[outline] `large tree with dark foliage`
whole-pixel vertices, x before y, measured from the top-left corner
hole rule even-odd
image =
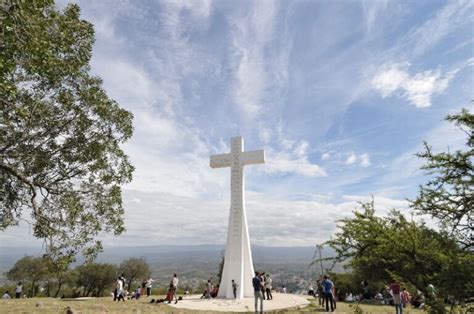
[[[82,296],[86,297],[90,296],[99,297],[104,297],[106,290],[113,291],[113,287],[115,286],[117,274],[117,269],[115,265],[107,263],[89,263],[79,266],[75,269],[78,274],[76,286],[82,288]]]
[[[61,260],[67,264],[80,252],[87,257],[93,257],[101,247],[100,241],[93,241],[100,232],[112,232],[119,235],[124,230],[121,185],[131,180],[133,168],[120,145],[132,136],[132,114],[122,108],[108,96],[102,87],[101,79],[90,74],[90,62],[94,38],[93,24],[80,19],[80,8],[76,5],[69,5],[62,10],[56,8],[53,0],[35,0],[27,1],[5,0],[0,2],[0,109],[1,113],[0,134],[0,193],[1,197],[0,220],[0,231],[24,220],[31,224],[35,237],[45,240],[48,254],[56,260]]]
[[[41,284],[43,280],[51,274],[48,271],[48,264],[46,259],[42,257],[25,256],[17,261],[14,265],[6,274],[7,278],[12,281],[20,281],[24,284],[29,283],[30,287],[28,295],[31,297],[35,297],[35,288],[37,284]]]
[[[354,216],[339,221],[338,230],[333,239],[327,242],[338,253],[334,261],[347,263],[354,273],[370,282],[383,282],[387,284],[393,280],[397,280],[414,289],[426,292],[427,284],[433,284],[438,288],[440,297],[455,297],[458,301],[471,296],[474,291],[474,256],[468,252],[463,251],[458,245],[456,239],[446,232],[433,230],[424,223],[408,220],[399,212],[393,209],[387,217],[380,217],[375,214],[374,202],[362,204],[362,211],[354,210]]]

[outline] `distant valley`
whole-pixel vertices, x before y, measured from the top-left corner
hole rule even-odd
[[[193,288],[202,285],[205,279],[217,275],[218,266],[224,252],[224,245],[200,245],[196,246],[141,246],[107,247],[99,255],[96,261],[117,264],[130,257],[144,257],[150,265],[153,272],[152,276],[156,279],[158,285],[166,285],[174,272],[179,274],[183,284]],[[271,273],[276,286],[286,285],[291,290],[304,290],[310,278],[315,278],[320,272],[320,265],[309,265],[314,254],[315,247],[276,247],[252,246],[252,251],[255,269]],[[4,272],[11,268],[17,260],[26,255],[39,255],[39,248],[14,247],[0,247],[0,267],[4,281]],[[321,252],[324,257],[334,256],[334,252],[330,248],[326,248]],[[330,263],[324,263],[323,268],[330,267]],[[81,264],[80,258],[76,264]]]

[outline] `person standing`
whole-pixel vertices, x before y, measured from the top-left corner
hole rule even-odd
[[[151,296],[152,284],[154,281],[151,277],[151,275],[148,279],[146,284],[147,288],[147,297],[150,297]]]
[[[147,284],[147,280],[144,278],[142,281],[140,288],[140,295],[144,295],[145,293],[146,286]]]
[[[124,275],[124,273],[122,273],[120,277],[120,279],[122,282],[122,287],[125,291],[126,282],[126,279]]]
[[[179,303],[178,302],[178,299],[176,293],[177,293],[177,289],[179,281],[176,272],[173,276],[171,283],[172,294],[171,300],[169,302],[170,304],[172,299],[175,299],[175,304]]]
[[[266,288],[267,300],[271,300],[273,299],[271,291],[272,289],[272,279],[269,274],[267,277],[266,284]]]
[[[363,292],[362,295],[362,299],[365,299],[370,300],[370,297],[369,284],[367,280],[363,280],[361,283],[362,288]]]
[[[394,283],[390,284],[390,289],[393,300],[393,303],[396,309],[396,314],[401,314],[403,313],[403,309],[402,305],[401,296],[400,294],[401,290],[400,284],[396,283],[398,282],[392,282]]]
[[[310,296],[314,296],[315,292],[314,291],[314,287],[312,282],[310,278],[308,286],[308,295]]]
[[[262,283],[258,272],[255,272],[255,276],[252,280],[252,284],[254,289],[255,307],[255,313],[259,313],[258,310],[258,301],[260,298],[260,313],[263,313],[263,297],[261,289],[262,287]]]
[[[334,303],[333,292],[332,290],[334,285],[332,281],[330,280],[328,275],[324,275],[324,279],[322,283],[323,288],[324,292],[324,297],[326,305],[326,310],[328,313],[329,309],[329,303],[331,307],[331,311],[334,311]]]
[[[322,284],[322,282],[323,280],[321,276],[320,277],[317,281],[317,291],[319,303],[320,306],[324,307],[324,290]]]
[[[114,296],[114,301],[117,299],[119,302],[122,298],[122,301],[125,301],[124,295],[123,282],[124,282],[123,277],[118,277],[117,282],[116,290],[117,288],[116,298]]]
[[[265,272],[261,272],[259,277],[261,281],[261,293],[262,291],[263,300],[265,300],[265,293],[266,281]]]
[[[237,291],[237,286],[238,286],[236,282],[232,279],[232,287],[233,291],[234,299],[236,299]]]
[[[17,299],[21,298],[22,292],[22,282],[18,282],[17,286],[16,287],[15,294],[15,298]]]
[[[212,285],[211,279],[210,278],[206,284],[206,299],[211,299],[211,293],[213,288]]]
[[[410,295],[408,291],[404,288],[402,288],[402,291],[400,295],[401,296],[402,304],[403,308],[406,308],[410,301]]]

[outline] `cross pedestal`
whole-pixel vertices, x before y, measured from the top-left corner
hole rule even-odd
[[[240,299],[244,297],[253,297],[252,279],[254,275],[254,271],[248,229],[244,200],[245,202],[244,165],[265,163],[265,156],[263,150],[243,152],[243,141],[242,137],[235,137],[231,139],[231,153],[211,156],[209,165],[213,168],[231,167],[231,201],[228,230],[223,272],[219,288],[218,297],[230,299],[234,298],[232,286],[232,279],[238,284],[237,292],[237,298]]]

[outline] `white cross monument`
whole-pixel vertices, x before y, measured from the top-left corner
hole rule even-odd
[[[237,293],[237,298],[240,299],[244,297],[253,297],[252,279],[254,275],[254,272],[244,200],[245,201],[244,166],[252,164],[260,164],[265,163],[265,156],[263,150],[243,152],[243,138],[239,136],[231,139],[231,153],[226,154],[214,155],[210,157],[210,166],[214,168],[231,167],[231,201],[228,230],[224,266],[218,293],[218,297],[230,299],[234,298],[232,286],[232,279],[238,284]]]

